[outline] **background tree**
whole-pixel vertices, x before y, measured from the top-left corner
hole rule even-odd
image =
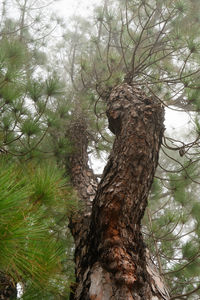
[[[63,83],[45,65],[45,54],[39,50],[45,41],[44,31],[39,39],[35,37],[34,26],[38,26],[35,19],[30,24],[30,4],[28,0],[23,3],[17,2],[15,19],[9,18],[9,7],[4,3],[2,13],[0,48],[0,104],[1,116],[0,120],[1,178],[1,235],[2,247],[0,267],[1,277],[0,293],[3,299],[16,299],[17,293],[16,285],[20,284],[23,299],[66,299],[73,274],[72,251],[72,241],[67,228],[67,220],[70,210],[75,209],[76,197],[67,178],[63,179],[63,172],[59,172],[57,167],[53,148],[44,147],[50,125],[48,116],[43,114],[51,104],[52,109],[55,97],[62,96],[64,89]]]

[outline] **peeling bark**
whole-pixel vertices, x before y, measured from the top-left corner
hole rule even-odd
[[[141,232],[141,221],[147,205],[147,200],[157,165],[164,127],[164,110],[156,99],[147,97],[142,91],[125,83],[113,89],[108,100],[108,108],[107,113],[109,124],[109,128],[116,136],[111,154],[96,193],[92,208],[91,222],[88,214],[88,224],[85,228],[85,235],[81,237],[82,241],[82,250],[76,253],[76,260],[78,264],[77,285],[73,299],[80,300],[144,300],[169,299],[168,293],[152,262],[144,244]]]

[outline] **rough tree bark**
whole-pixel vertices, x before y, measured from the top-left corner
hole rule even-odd
[[[17,297],[17,290],[16,285],[13,279],[4,273],[0,272],[0,299],[5,300],[9,300],[18,298]]]
[[[82,208],[81,212],[71,216],[70,220],[69,227],[74,238],[75,244],[75,253],[74,257],[75,261],[75,273],[77,281],[81,278],[83,260],[85,256],[86,242],[88,238],[88,229],[90,226],[92,203],[94,199],[96,193],[98,182],[96,177],[91,169],[88,164],[88,155],[87,151],[88,145],[87,122],[80,111],[76,116],[72,123],[70,125],[67,135],[73,143],[74,149],[73,154],[68,158],[66,163],[67,173],[71,175],[71,180],[73,185],[77,191],[78,196],[79,196]],[[77,293],[77,286],[76,284],[71,287],[72,291],[71,293],[70,300],[76,299],[74,297],[75,290]]]
[[[141,230],[141,220],[145,211],[148,196],[152,183],[158,161],[159,151],[164,130],[164,110],[156,99],[146,96],[141,90],[134,88],[126,82],[113,89],[107,101],[108,105],[107,113],[109,124],[109,128],[116,136],[111,154],[95,195],[95,191],[97,183],[87,164],[87,148],[86,127],[73,132],[74,139],[79,142],[79,151],[71,160],[71,171],[72,181],[80,196],[88,204],[88,198],[94,198],[92,208],[87,210],[80,216],[76,216],[71,220],[70,227],[75,240],[76,247],[75,256],[77,285],[70,299],[79,300],[147,300],[170,299],[167,290],[152,261],[143,241]],[[75,138],[77,132],[79,138]],[[81,144],[81,135],[83,144]]]

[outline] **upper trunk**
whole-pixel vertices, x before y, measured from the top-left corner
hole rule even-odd
[[[142,91],[125,83],[113,89],[108,101],[108,107],[107,114],[109,122],[109,128],[116,136],[113,149],[99,185],[93,204],[90,227],[84,238],[83,251],[79,252],[78,258],[79,264],[77,278],[77,286],[74,299],[87,300],[93,300],[146,299],[169,299],[168,294],[147,253],[141,233],[141,222],[147,203],[147,199],[158,161],[158,155],[164,129],[164,112],[159,102],[152,98],[147,98]]]

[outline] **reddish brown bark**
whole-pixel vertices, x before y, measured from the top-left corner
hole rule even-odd
[[[84,236],[80,237],[82,247],[80,251],[80,241],[78,246],[80,252],[76,252],[77,274],[77,286],[73,299],[80,300],[127,300],[144,300],[170,299],[161,279],[151,261],[144,244],[141,232],[141,221],[147,204],[147,200],[157,165],[160,146],[164,129],[164,112],[159,102],[152,98],[147,98],[142,91],[125,83],[113,89],[109,98],[107,114],[109,122],[109,128],[116,136],[112,151],[99,186],[93,203],[90,227],[88,228],[83,221],[79,236],[84,227]],[[79,235],[74,233],[75,241]],[[90,216],[88,215],[88,227],[90,220]]]

